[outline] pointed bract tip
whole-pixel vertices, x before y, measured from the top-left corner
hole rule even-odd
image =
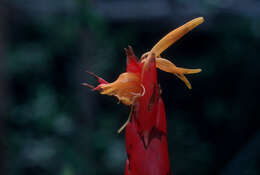
[[[124,48],[125,51],[127,56],[134,56],[135,55],[133,49],[129,44],[128,47],[129,48]]]
[[[98,76],[92,72],[88,71],[84,71],[86,72],[90,75],[96,78],[98,78]]]
[[[133,51],[133,50],[131,45],[128,45],[129,50],[132,51]]]
[[[125,54],[128,56],[130,56],[130,51],[126,48],[124,48]]]
[[[84,71],[86,72],[97,79],[99,83],[104,84],[108,84],[108,82],[102,78],[93,73],[94,72]]]
[[[87,83],[81,83],[81,85],[85,86],[93,90],[95,87]]]

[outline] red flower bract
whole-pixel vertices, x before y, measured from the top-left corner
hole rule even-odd
[[[139,61],[134,53],[132,48],[125,49],[127,57],[127,72],[121,74],[116,81],[109,83],[91,72],[91,75],[95,76],[100,84],[96,87],[95,87],[86,83],[82,84],[91,88],[91,89],[100,91],[100,93],[117,97],[119,101],[126,105],[131,106],[131,111],[127,121],[119,130],[120,133],[126,126],[126,133],[125,131],[127,157],[125,171],[125,175],[170,175],[170,167],[167,142],[166,116],[163,102],[161,98],[161,90],[158,84],[156,68],[174,74],[184,82],[190,90],[191,86],[184,74],[191,74],[200,72],[202,69],[187,69],[178,67],[168,60],[160,57],[160,54],[172,44],[188,32],[203,22],[203,18],[200,17],[190,21],[169,33],[163,38],[148,52],[143,55]]]
[[[157,175],[170,174],[170,170],[168,153],[166,133],[166,124],[164,106],[163,102],[160,96],[160,91],[159,87],[157,83],[157,78],[155,60],[155,55],[152,55],[147,65],[148,67],[143,73],[143,77],[140,77],[141,83],[144,87],[145,91],[144,95],[138,98],[134,104],[131,119],[126,128],[126,140],[127,160],[125,174],[128,175],[144,175],[142,174]],[[136,60],[134,60],[134,56],[128,54],[128,63],[134,63],[136,66]],[[142,68],[143,64],[142,63],[138,65]],[[132,66],[132,64],[128,64],[128,68]]]

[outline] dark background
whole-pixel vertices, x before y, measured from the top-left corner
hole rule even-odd
[[[169,151],[173,175],[260,175],[260,151],[259,72],[260,60],[259,56],[260,44],[260,2],[256,0],[196,0],[192,1],[146,0],[100,0],[96,1],[72,0],[55,1],[51,0],[0,0],[0,7],[0,142],[0,175],[119,175],[124,173],[125,159],[124,134],[117,135],[116,130],[127,120],[129,109],[125,106],[117,103],[116,99],[93,92],[79,84],[86,82],[96,85],[96,81],[84,71],[88,70],[94,72],[111,82],[115,80],[119,74],[125,71],[125,57],[123,48],[131,44],[137,56],[151,49],[158,40],[173,29],[196,17],[204,16],[205,22],[189,33],[163,53],[164,57],[168,58],[178,66],[190,68],[202,68],[203,72],[188,77],[194,89],[188,90],[182,82],[172,75],[158,70],[158,78],[162,88],[167,116]]]

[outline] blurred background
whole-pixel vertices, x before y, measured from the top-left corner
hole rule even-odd
[[[172,75],[158,70],[158,79],[163,91],[162,96],[166,106],[170,160],[173,175],[260,175],[260,122],[259,101],[260,75],[259,70],[260,60],[259,56],[260,44],[260,2],[256,0],[195,0],[191,1],[149,0],[65,0],[61,1],[45,0],[0,0],[0,152],[0,175],[119,175],[124,173],[125,159],[124,133],[118,135],[116,132],[127,119],[130,108],[118,103],[115,98],[100,95],[82,86],[81,83],[87,82],[96,86],[97,82],[84,71],[94,72],[108,81],[114,81],[125,69],[126,58],[123,49],[131,44],[137,56],[150,50],[159,39],[173,29],[196,17],[204,16],[205,22],[189,33],[166,51],[162,55],[174,62],[177,66],[189,68],[202,68],[203,72],[188,77],[194,89],[188,90],[182,82]]]

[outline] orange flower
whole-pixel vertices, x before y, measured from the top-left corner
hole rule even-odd
[[[184,74],[190,74],[199,73],[202,69],[187,69],[178,67],[170,61],[164,58],[161,58],[160,54],[170,46],[184,35],[204,21],[203,17],[199,17],[190,21],[176,29],[172,31],[164,37],[152,48],[150,52],[143,54],[141,58],[141,62],[131,61],[133,65],[128,65],[135,68],[135,71],[129,71],[120,75],[117,80],[111,83],[107,83],[101,78],[92,73],[89,73],[94,76],[100,80],[101,79],[100,85],[95,88],[87,83],[83,83],[83,85],[87,86],[95,90],[99,90],[101,94],[104,94],[117,97],[119,101],[126,105],[132,105],[137,97],[140,97],[145,91],[145,90],[141,83],[142,75],[144,70],[146,69],[149,62],[153,53],[155,55],[155,59],[156,67],[163,71],[174,74],[184,82],[189,89],[192,88],[190,83]],[[129,47],[129,50],[126,49],[127,54],[135,59],[136,58],[131,47]]]

